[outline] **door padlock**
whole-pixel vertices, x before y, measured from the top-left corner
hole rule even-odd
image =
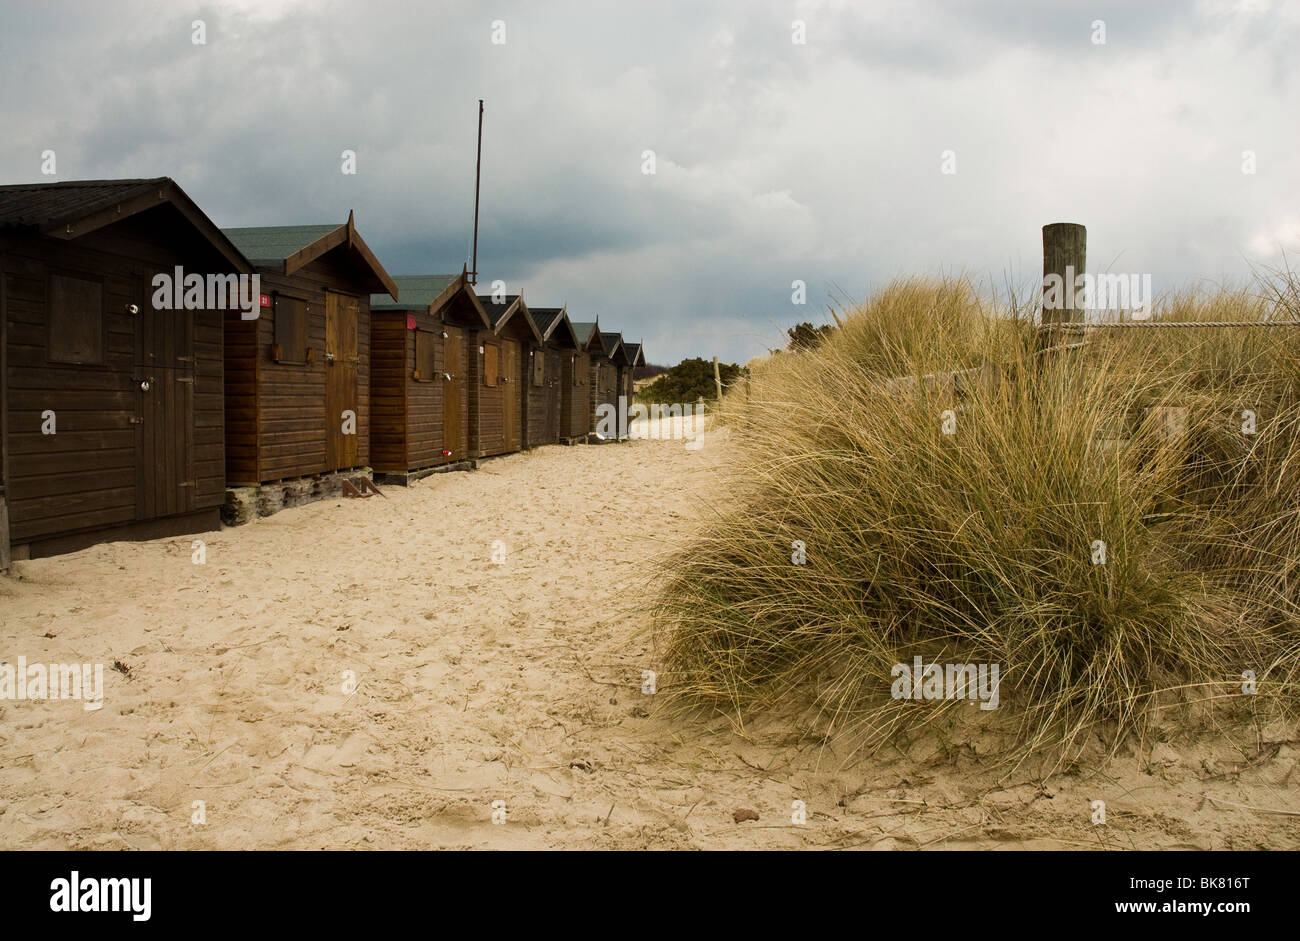
[[[142,392],[148,392],[150,389],[152,381],[152,378],[148,379],[140,381],[140,388]]]

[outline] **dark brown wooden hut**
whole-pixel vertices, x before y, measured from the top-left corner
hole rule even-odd
[[[222,314],[207,289],[232,287],[226,276],[252,275],[251,264],[171,179],[82,181],[0,187],[0,566],[12,551],[19,558],[74,550],[104,539],[147,538],[216,529],[224,490],[222,390]],[[203,275],[200,305],[160,296],[161,286],[175,278],[180,267],[182,287],[187,276]],[[253,314],[258,302],[250,279],[244,283]]]
[[[626,370],[623,387],[627,402],[629,412],[634,404],[635,394],[635,373],[637,368],[645,364],[642,342],[636,343],[625,343],[624,348],[629,364]]]
[[[532,319],[522,295],[511,295],[495,302],[490,295],[480,295],[479,299],[492,324],[492,330],[478,330],[478,355],[473,359],[474,369],[471,373],[471,405],[470,428],[471,439],[477,443],[477,456],[491,456],[515,452],[525,446],[531,405],[537,398],[530,395],[525,369],[530,351],[541,346],[541,335]]]
[[[530,313],[542,337],[542,347],[534,350],[529,390],[542,390],[542,432],[536,443],[551,444],[586,436],[585,426],[579,432],[574,429],[575,400],[582,409],[581,417],[585,417],[585,402],[580,399],[585,393],[585,386],[578,386],[575,394],[575,366],[577,362],[578,342],[565,308],[530,308]]]
[[[572,322],[572,324],[582,357],[586,358],[586,388],[585,425],[588,436],[593,434],[596,428],[598,407],[602,402],[602,382],[607,383],[608,377],[602,372],[602,364],[608,360],[608,350],[605,348],[598,321],[592,322]]]
[[[576,347],[569,353],[570,371],[565,380],[569,393],[562,404],[561,443],[573,444],[587,442],[591,429],[592,402],[591,397],[591,357],[586,348],[586,344],[574,324],[570,321],[569,326]]]
[[[470,363],[477,346],[477,333],[491,329],[490,321],[464,271],[459,275],[395,276],[400,302],[380,293],[371,297],[370,387],[371,391],[370,453],[372,470],[384,480],[403,483],[445,465],[457,465],[475,456],[470,437]]]
[[[241,321],[236,313],[226,317],[226,462],[228,486],[247,486],[367,467],[369,462],[370,296],[383,291],[396,298],[399,290],[356,230],[352,214],[342,225],[285,226],[225,229],[225,234],[257,266],[270,306],[257,321]]]
[[[620,416],[619,401],[627,359],[623,346],[621,334],[612,332],[600,332],[601,340],[607,356],[599,362],[599,376],[597,384],[598,407],[603,404],[608,405],[613,409],[613,439],[620,440],[626,437],[626,402]],[[600,422],[596,426],[599,434]]]

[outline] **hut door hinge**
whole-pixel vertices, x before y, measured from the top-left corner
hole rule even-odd
[[[143,424],[145,419],[141,416],[130,416],[128,420],[129,424],[135,425],[136,424]]]

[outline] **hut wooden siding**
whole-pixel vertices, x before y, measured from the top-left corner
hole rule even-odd
[[[488,296],[480,296],[479,300],[493,325],[492,330],[478,330],[475,360],[476,368],[471,377],[471,406],[477,416],[472,425],[476,429],[478,456],[491,456],[515,452],[526,446],[529,425],[530,403],[527,368],[531,349],[542,341],[521,295],[511,295],[498,304]]]
[[[625,344],[625,350],[629,365],[627,369],[625,384],[625,394],[627,398],[627,406],[630,412],[635,400],[635,374],[638,367],[644,366],[645,362],[642,342]]]
[[[603,402],[601,388],[602,379],[601,365],[607,358],[607,352],[603,344],[602,336],[598,322],[571,322],[582,354],[578,362],[586,368],[585,380],[582,384],[586,394],[583,420],[588,433],[595,432],[597,425],[597,407]]]
[[[624,400],[624,411],[629,410],[632,404],[631,386],[632,376],[632,356],[628,345],[622,338],[620,333],[616,350],[611,359],[615,374],[614,383],[613,403],[617,409],[620,397]]]
[[[476,333],[490,324],[463,271],[460,275],[432,276],[399,276],[394,279],[403,299],[393,303],[376,294],[372,299],[371,326],[371,460],[374,471],[387,474],[403,474],[472,457],[470,426],[470,385],[471,341],[477,351]]]
[[[525,448],[533,448],[548,443],[554,443],[559,437],[552,438],[550,434],[551,399],[549,385],[549,379],[552,374],[548,368],[547,352],[543,346],[530,342],[525,358],[526,414],[526,431],[524,444]]]
[[[226,364],[227,484],[246,486],[369,466],[370,459],[370,295],[380,291],[395,295],[397,288],[355,229],[353,216],[339,226],[299,226],[227,229],[226,234],[256,264],[269,305],[255,321],[242,321],[235,312],[226,317]],[[301,311],[302,334],[292,331],[292,342],[286,345],[283,333],[295,307]],[[343,412],[355,413],[355,433],[345,434]]]
[[[545,350],[545,375],[544,379],[547,388],[546,417],[543,442],[551,444],[559,443],[562,432],[563,403],[565,386],[563,372],[564,366],[568,361],[559,348],[547,346]]]
[[[570,353],[565,365],[564,376],[564,383],[569,392],[565,399],[562,435],[569,438],[585,438],[591,430],[590,419],[591,408],[590,391],[590,357],[585,349],[578,348]]]
[[[250,264],[170,178],[146,180],[88,181],[0,187],[0,562],[6,562],[14,545],[32,557],[73,550],[110,538],[150,538],[217,528],[224,490],[222,311],[215,309],[155,309],[154,275],[223,275],[252,273]],[[53,413],[54,434],[42,434],[48,410]]]
[[[599,376],[597,406],[605,404],[611,406],[616,422],[619,415],[618,409],[622,378],[621,368],[625,361],[620,333],[601,332],[602,343],[607,352],[605,357],[599,362]],[[620,437],[625,430],[616,427],[615,437]]]
[[[572,431],[572,423],[574,391],[574,365],[578,342],[565,308],[531,308],[530,312],[543,340],[543,346],[534,355],[544,357],[544,367],[539,377],[535,372],[532,380],[534,388],[539,388],[537,379],[541,380],[542,397],[539,406],[544,412],[539,424],[540,428],[538,443],[558,443],[561,439],[585,435],[585,429],[576,433]]]

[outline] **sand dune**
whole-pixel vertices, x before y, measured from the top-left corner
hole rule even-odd
[[[378,499],[329,501],[289,510],[242,528],[204,534],[206,565],[192,563],[192,538],[103,545],[74,555],[17,563],[15,575],[0,579],[0,659],[105,663],[105,706],[92,712],[73,702],[0,701],[0,846],[7,848],[965,848],[1300,848],[1300,818],[1270,811],[1300,809],[1297,730],[1262,729],[1220,737],[1181,735],[1110,763],[1040,780],[1027,768],[1000,782],[973,747],[925,739],[870,759],[846,761],[841,745],[816,742],[792,723],[766,722],[740,733],[722,718],[709,723],[668,717],[641,690],[642,670],[658,668],[642,609],[652,555],[688,530],[726,443],[715,439],[696,450],[679,441],[641,440],[619,445],[546,449],[491,461],[475,473],[438,475]],[[1092,824],[1090,803],[1107,801],[1107,825]],[[807,823],[792,824],[793,801],[806,803]],[[493,824],[494,801],[504,801],[506,823]],[[195,801],[203,801],[207,822],[194,825]],[[736,823],[736,810],[753,810],[759,819]],[[345,671],[354,671],[356,690],[344,693]]]

